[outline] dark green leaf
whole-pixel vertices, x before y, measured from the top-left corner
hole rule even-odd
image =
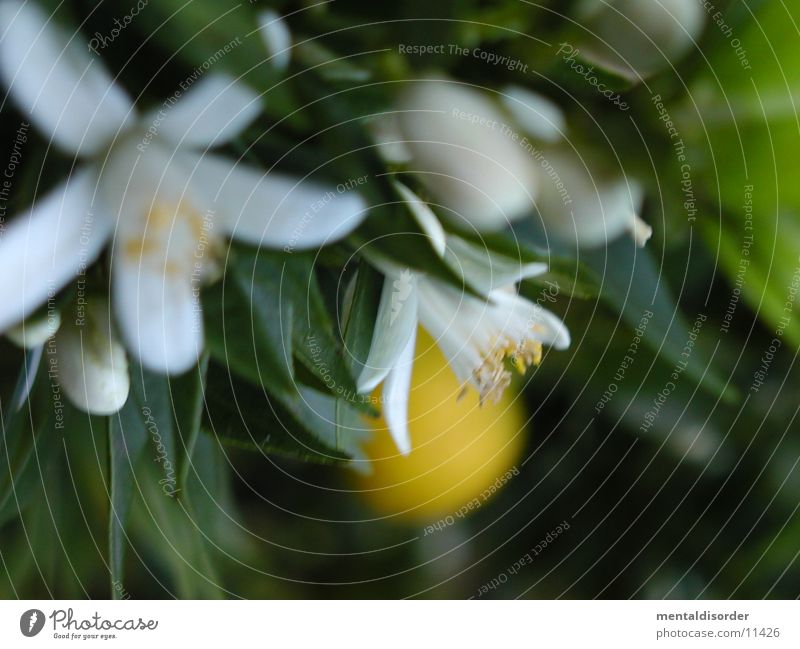
[[[345,399],[358,406],[358,399],[355,381],[345,360],[339,331],[332,321],[319,288],[314,269],[314,259],[309,255],[295,255],[291,263],[287,263],[284,276],[286,280],[284,290],[287,298],[293,305],[292,311],[295,316],[292,333],[295,358],[325,386],[325,390],[333,396]]]
[[[282,298],[284,263],[278,256],[254,251],[243,247],[232,247],[228,260],[226,276],[222,282],[210,288],[204,295],[204,310],[207,343],[213,358],[219,362],[228,365],[237,373],[255,383],[267,385],[272,392],[291,395],[295,392],[292,361],[293,302]]]
[[[465,230],[457,230],[459,236],[480,246],[491,252],[499,254],[521,264],[536,262],[542,262],[548,264],[548,273],[525,280],[534,285],[544,287],[556,284],[560,295],[582,299],[589,299],[599,296],[600,283],[594,273],[583,263],[575,257],[544,248],[532,220],[527,219],[514,224],[513,229],[507,232],[489,233],[481,233]]]
[[[131,395],[121,411],[108,418],[110,492],[109,537],[109,564],[112,596],[116,599],[121,596],[122,590],[117,586],[123,582],[124,558],[127,541],[127,527],[129,514],[135,491],[141,488],[137,485],[136,469],[147,445],[148,435],[141,413],[135,399]]]
[[[226,368],[212,363],[208,377],[204,426],[221,440],[243,448],[276,453],[300,459],[322,463],[333,463],[345,461],[349,458],[335,447],[335,424],[332,418],[314,410],[311,403],[299,393],[294,400],[279,399],[248,382],[240,380],[228,372]]]
[[[583,252],[582,257],[586,263],[598,276],[603,278],[601,297],[632,327],[638,328],[645,312],[653,312],[644,330],[643,339],[669,363],[681,363],[686,360],[682,355],[687,342],[688,333],[693,328],[686,323],[675,302],[648,249],[640,249],[628,237],[621,237],[603,249]],[[722,380],[708,367],[708,359],[697,345],[685,370],[688,375],[711,391],[732,400],[733,395]]]
[[[10,408],[2,413],[3,475],[0,481],[0,526],[17,517],[30,502],[32,494],[36,492],[50,463],[61,448],[61,438],[56,431],[63,431],[65,404],[60,390],[54,388],[54,379],[48,375],[48,362],[39,364],[35,353],[28,357],[28,365],[24,368]],[[37,372],[33,388],[28,390],[28,380],[31,376],[30,369]],[[24,398],[23,402],[17,406],[14,400]]]
[[[355,375],[360,372],[368,356],[372,340],[380,299],[383,281],[382,276],[366,263],[362,263],[357,272],[349,302],[345,307],[344,337],[348,363],[351,372]],[[371,429],[366,425],[363,414],[355,410],[342,400],[336,400],[335,405],[336,438],[335,443],[337,448],[345,451],[357,460],[364,457],[360,447],[361,443],[371,435]],[[364,400],[371,400],[371,395],[361,395]]]

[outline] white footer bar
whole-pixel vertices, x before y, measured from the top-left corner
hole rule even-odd
[[[103,601],[0,601],[0,647],[91,646],[96,643],[116,647],[183,647],[194,641],[205,647],[308,647],[332,649],[444,647],[450,649],[551,646],[632,648],[653,647],[800,647],[800,604],[796,601],[636,601],[632,602],[596,601],[398,601],[157,601],[131,600],[117,602]]]

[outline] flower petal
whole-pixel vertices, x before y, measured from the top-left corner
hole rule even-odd
[[[140,155],[135,148],[116,151],[105,168],[103,179],[118,223],[113,254],[112,272],[114,307],[120,329],[127,346],[146,368],[156,371],[177,374],[189,369],[197,359],[203,344],[203,325],[199,293],[213,265],[214,215],[203,211],[205,207],[190,190],[183,168],[172,159],[168,150],[156,143]]]
[[[445,260],[457,274],[461,275],[469,285],[478,290],[487,293],[495,289],[513,285],[525,279],[537,276],[546,272],[548,268],[547,264],[538,262],[530,263],[504,256],[455,236],[450,236],[448,240],[448,245]]]
[[[60,329],[54,340],[57,361],[58,381],[68,398],[80,409],[93,415],[111,415],[120,410],[127,400],[130,387],[127,357],[123,346],[114,333],[108,303],[104,298],[89,302],[84,319],[74,319]]]
[[[564,115],[559,106],[548,98],[519,86],[509,86],[504,91],[502,98],[504,104],[514,117],[520,126],[533,136],[541,141],[553,143],[557,142],[563,138],[566,131],[566,121]]]
[[[172,105],[166,103],[145,116],[144,123],[151,132],[155,132],[168,141],[181,146],[206,148],[225,144],[237,136],[258,117],[261,111],[260,97],[245,84],[226,74],[214,72],[196,83]]]
[[[560,318],[548,310],[513,292],[497,290],[490,293],[491,308],[500,320],[506,314],[513,314],[517,317],[524,317],[534,330],[533,337],[543,344],[550,345],[559,350],[567,349],[571,343],[570,333]]]
[[[265,173],[252,167],[212,154],[200,156],[183,151],[181,160],[191,179],[193,193],[204,196],[204,204],[215,212],[221,226],[231,237],[256,245],[276,248],[283,247],[288,253],[297,248],[311,248],[330,243],[345,236],[361,223],[366,214],[366,205],[361,196],[354,191],[340,191],[336,188],[275,173]]]
[[[428,79],[413,82],[403,91],[398,109],[398,119],[405,145],[413,157],[410,168],[416,174],[438,201],[453,211],[453,218],[479,230],[496,230],[507,226],[508,222],[532,213],[539,182],[539,171],[531,152],[533,145],[509,127],[505,114],[488,95],[458,83],[442,80]]]
[[[364,119],[364,124],[374,142],[377,153],[384,161],[393,164],[406,164],[412,160],[412,155],[404,143],[404,138],[397,115],[393,113],[382,113]]]
[[[106,146],[134,116],[132,103],[123,89],[109,74],[98,59],[92,56],[79,34],[74,35],[54,23],[33,1],[8,0],[0,4],[0,29],[3,33],[0,43],[0,76],[20,110],[29,115],[38,128],[48,133],[59,147],[71,153],[90,154]]]
[[[397,275],[388,275],[385,279],[368,358],[357,382],[359,393],[368,393],[375,389],[396,365],[407,346],[409,341],[415,334],[417,326],[417,295],[415,278],[408,269]]]
[[[274,11],[268,9],[258,14],[258,20],[261,30],[261,35],[266,48],[270,56],[270,62],[276,70],[284,70],[288,67],[291,56],[292,38],[288,27],[284,19]]]
[[[615,175],[582,158],[576,151],[563,148],[544,148],[544,156],[554,172],[544,180],[541,195],[536,203],[548,237],[552,237],[570,244],[588,248],[602,246],[633,229],[643,192],[637,183],[619,174]]]
[[[172,266],[168,258],[161,265],[148,258],[137,259],[129,254],[137,242],[135,238],[120,241],[123,251],[115,256],[113,274],[113,292],[114,306],[120,328],[127,345],[144,367],[154,371],[171,374],[178,374],[190,369],[200,355],[203,345],[203,325],[200,299],[200,284],[194,285],[190,268]]]
[[[52,296],[98,256],[111,231],[111,221],[94,215],[93,206],[96,202],[93,197],[97,180],[96,174],[89,168],[78,172],[35,203],[29,212],[12,220],[0,237],[0,313],[0,332],[34,314],[37,308]]]
[[[410,211],[423,231],[428,237],[433,248],[440,256],[444,256],[446,247],[446,237],[445,232],[441,224],[429,206],[405,185],[397,181],[393,181],[392,185],[405,201]]]
[[[584,36],[574,54],[597,66],[618,74],[634,84],[667,67],[690,49],[702,31],[708,13],[702,3],[692,0],[663,0],[644,2],[640,0],[620,0],[610,3],[599,0],[589,0],[581,6],[580,21],[584,28]]]
[[[41,346],[51,338],[58,330],[61,324],[61,317],[59,312],[53,309],[46,314],[39,315],[29,318],[6,332],[9,339],[18,346],[25,349],[33,349]]]
[[[547,344],[563,350],[570,344],[569,334],[560,319],[538,305],[510,291],[499,289],[491,292],[488,301],[460,292],[451,286],[430,278],[422,278],[418,283],[420,324],[434,339],[446,357],[455,375],[464,383],[471,382],[479,391],[481,402],[488,400],[497,401],[511,382],[510,365],[522,373],[531,365],[538,364],[541,357],[541,346]]]
[[[383,403],[383,415],[390,432],[400,453],[406,455],[410,453],[412,447],[408,427],[408,406],[413,366],[415,356],[416,334],[416,328],[385,379],[382,391]]]

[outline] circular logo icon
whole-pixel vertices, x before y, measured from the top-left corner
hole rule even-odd
[[[22,614],[20,621],[20,629],[23,635],[27,637],[32,637],[37,635],[42,629],[45,623],[45,615],[41,610],[35,609],[30,609]]]

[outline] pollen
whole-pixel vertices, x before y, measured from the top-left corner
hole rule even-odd
[[[524,374],[529,367],[533,366],[537,366],[541,363],[543,347],[540,342],[530,339],[526,339],[519,344],[514,354],[513,359],[515,367],[520,374]]]
[[[542,356],[542,344],[532,339],[527,338],[519,342],[507,339],[498,342],[492,347],[490,352],[483,356],[483,361],[473,374],[479,390],[481,406],[486,401],[497,403],[511,383],[512,373],[508,368],[509,364],[522,376],[530,366],[540,364]]]
[[[142,220],[138,232],[128,237],[123,243],[124,254],[131,260],[136,262],[145,261],[156,264],[166,275],[174,275],[191,269],[205,233],[205,222],[201,213],[184,199],[176,203],[168,201],[156,201]]]

